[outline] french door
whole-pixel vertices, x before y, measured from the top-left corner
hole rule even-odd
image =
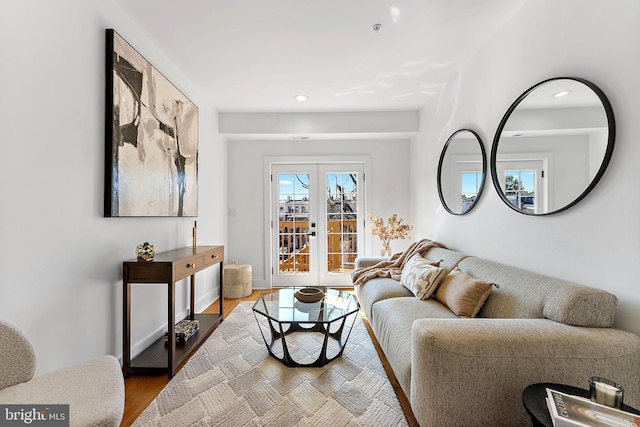
[[[363,227],[364,165],[357,163],[306,163],[302,164],[275,164],[271,166],[271,240],[270,245],[273,287],[292,286],[350,286],[354,260],[364,239]]]

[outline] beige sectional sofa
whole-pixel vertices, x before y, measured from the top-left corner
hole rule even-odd
[[[478,279],[498,284],[500,288],[494,288],[475,318],[460,318],[434,298],[420,300],[398,281],[388,278],[374,278],[355,288],[356,295],[389,362],[421,426],[523,426],[532,424],[522,404],[522,391],[529,384],[543,382],[561,383],[587,388],[589,375],[606,377],[621,383],[625,389],[624,402],[640,409],[640,338],[634,334],[613,328],[617,297],[607,292],[519,269],[436,246],[420,255],[437,262],[449,272],[457,267],[463,272]],[[384,258],[363,257],[356,259],[356,269],[373,265]]]

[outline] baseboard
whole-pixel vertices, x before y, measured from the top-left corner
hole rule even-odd
[[[265,280],[258,280],[252,279],[252,289],[271,289],[271,287],[269,283]]]

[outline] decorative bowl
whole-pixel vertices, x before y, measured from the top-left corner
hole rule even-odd
[[[295,292],[294,296],[298,301],[306,303],[312,303],[320,301],[324,298],[324,292],[318,288],[308,287],[306,288],[302,288]]]

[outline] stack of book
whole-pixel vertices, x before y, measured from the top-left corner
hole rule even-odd
[[[547,388],[547,405],[549,409],[554,427],[640,427],[640,417],[631,413],[596,403],[586,398],[568,394]]]
[[[199,320],[190,320],[186,319],[178,322],[175,326],[176,343],[183,343],[187,341],[198,332],[199,328]],[[165,332],[164,341],[168,343],[168,332]]]

